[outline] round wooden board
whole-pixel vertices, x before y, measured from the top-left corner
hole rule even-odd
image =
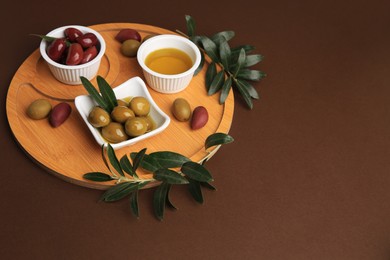
[[[76,96],[88,94],[82,85],[73,86],[62,84],[53,77],[37,49],[23,63],[14,76],[8,90],[6,105],[8,121],[15,138],[27,154],[51,173],[69,182],[83,186],[98,189],[106,189],[113,185],[113,182],[103,183],[94,182],[83,179],[83,174],[95,171],[108,172],[101,156],[101,148],[93,139],[92,135],[75,108],[73,100]],[[197,162],[210,157],[217,151],[218,147],[213,147],[206,151],[204,147],[204,141],[210,134],[218,132],[228,133],[232,122],[235,101],[231,90],[224,105],[219,105],[219,95],[208,96],[205,87],[206,65],[201,72],[193,78],[190,84],[184,91],[174,94],[161,94],[149,88],[150,93],[157,104],[164,112],[171,116],[171,123],[165,131],[151,138],[131,146],[116,150],[118,157],[147,148],[147,153],[158,151],[173,151],[184,155]],[[138,75],[143,79],[142,71],[135,58],[124,57],[120,52],[120,43],[113,39],[120,29],[131,28],[138,30],[143,37],[149,34],[176,34],[171,31],[153,26],[129,23],[112,23],[90,26],[101,33],[107,43],[107,49],[99,70],[98,75],[105,77],[112,87],[116,87],[128,79]],[[72,113],[66,122],[57,128],[52,128],[47,119],[39,120],[33,120],[27,117],[26,110],[29,104],[39,98],[47,98],[53,106],[60,102],[67,101],[72,107]],[[192,108],[201,105],[207,108],[209,115],[209,120],[206,126],[198,130],[191,130],[188,122],[180,122],[174,119],[170,110],[173,100],[181,96],[188,100]],[[147,178],[151,177],[150,173],[140,172],[141,178]],[[95,78],[91,82],[97,87]],[[206,57],[206,62],[210,62],[210,58]]]

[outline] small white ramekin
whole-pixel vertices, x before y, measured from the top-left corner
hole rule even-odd
[[[181,36],[165,34],[156,36],[155,36],[142,43],[137,52],[137,60],[142,69],[146,81],[151,88],[161,93],[176,93],[185,89],[189,84],[195,71],[199,65],[201,60],[201,55],[198,47],[188,39]],[[152,52],[159,49],[163,49],[164,48],[175,48],[187,53],[192,60],[193,66],[188,70],[182,73],[173,75],[168,75],[157,73],[146,66],[145,61],[146,57]]]
[[[46,40],[42,40],[40,44],[40,51],[41,55],[48,65],[49,68],[54,77],[61,82],[70,85],[78,85],[82,84],[80,80],[80,76],[83,76],[90,80],[95,77],[98,71],[101,61],[106,49],[106,44],[102,36],[96,31],[90,28],[84,26],[74,25],[69,25],[67,26],[59,27],[49,32],[46,36],[57,37],[64,37],[64,33],[65,29],[69,27],[73,27],[79,29],[83,33],[92,33],[96,35],[99,41],[99,51],[97,55],[94,59],[87,63],[78,65],[64,65],[56,62],[50,59],[47,54],[46,50],[48,46],[48,42]]]

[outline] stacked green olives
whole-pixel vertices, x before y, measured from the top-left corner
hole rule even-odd
[[[118,100],[118,104],[110,113],[98,106],[93,107],[88,116],[89,123],[93,126],[100,129],[102,137],[110,143],[117,143],[128,140],[128,139],[142,135],[156,128],[154,122],[150,116],[150,103],[145,97],[137,96],[136,97]],[[125,100],[131,100],[128,102]]]

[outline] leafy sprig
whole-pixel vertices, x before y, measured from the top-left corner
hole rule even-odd
[[[205,63],[204,52],[210,57],[211,61],[206,71],[206,88],[208,95],[213,95],[220,91],[220,96],[219,100],[220,104],[224,103],[232,87],[237,90],[244,100],[249,108],[253,109],[253,99],[259,99],[259,95],[257,91],[250,82],[255,82],[259,81],[267,75],[259,70],[252,69],[250,68],[263,60],[263,56],[258,54],[249,54],[256,48],[251,45],[243,45],[231,48],[229,42],[235,35],[234,31],[226,31],[218,32],[211,37],[196,34],[196,24],[194,19],[190,15],[185,15],[186,20],[187,34],[177,30],[178,33],[188,38],[198,46],[201,51],[202,59],[200,64],[195,73],[195,75],[204,68]],[[217,71],[217,63],[222,69]]]
[[[133,152],[128,155],[126,154],[119,158],[116,155],[114,150],[110,144],[106,146],[102,145],[102,158],[110,174],[99,172],[90,172],[83,175],[85,179],[97,182],[115,181],[115,185],[106,190],[100,199],[105,202],[114,202],[128,197],[130,202],[130,208],[134,216],[139,217],[138,197],[139,190],[149,183],[156,182],[160,182],[160,185],[155,189],[153,197],[153,206],[155,215],[159,220],[163,220],[165,208],[168,207],[173,209],[177,209],[170,200],[169,193],[173,185],[188,185],[188,190],[196,202],[203,203],[203,196],[201,186],[215,191],[214,186],[209,183],[213,181],[211,174],[204,166],[206,159],[200,163],[191,161],[189,158],[178,153],[170,151],[160,151],[147,154],[145,148],[138,152]],[[214,133],[205,140],[205,149],[215,146],[233,142],[234,140],[230,135],[223,133]],[[153,174],[153,178],[140,178],[137,173],[138,167]]]

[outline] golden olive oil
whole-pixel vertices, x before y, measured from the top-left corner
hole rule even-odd
[[[145,64],[152,70],[158,73],[171,75],[178,74],[182,73],[188,70],[192,67],[193,63],[189,55],[182,51],[178,49],[174,48],[164,48],[152,52],[146,57]]]

